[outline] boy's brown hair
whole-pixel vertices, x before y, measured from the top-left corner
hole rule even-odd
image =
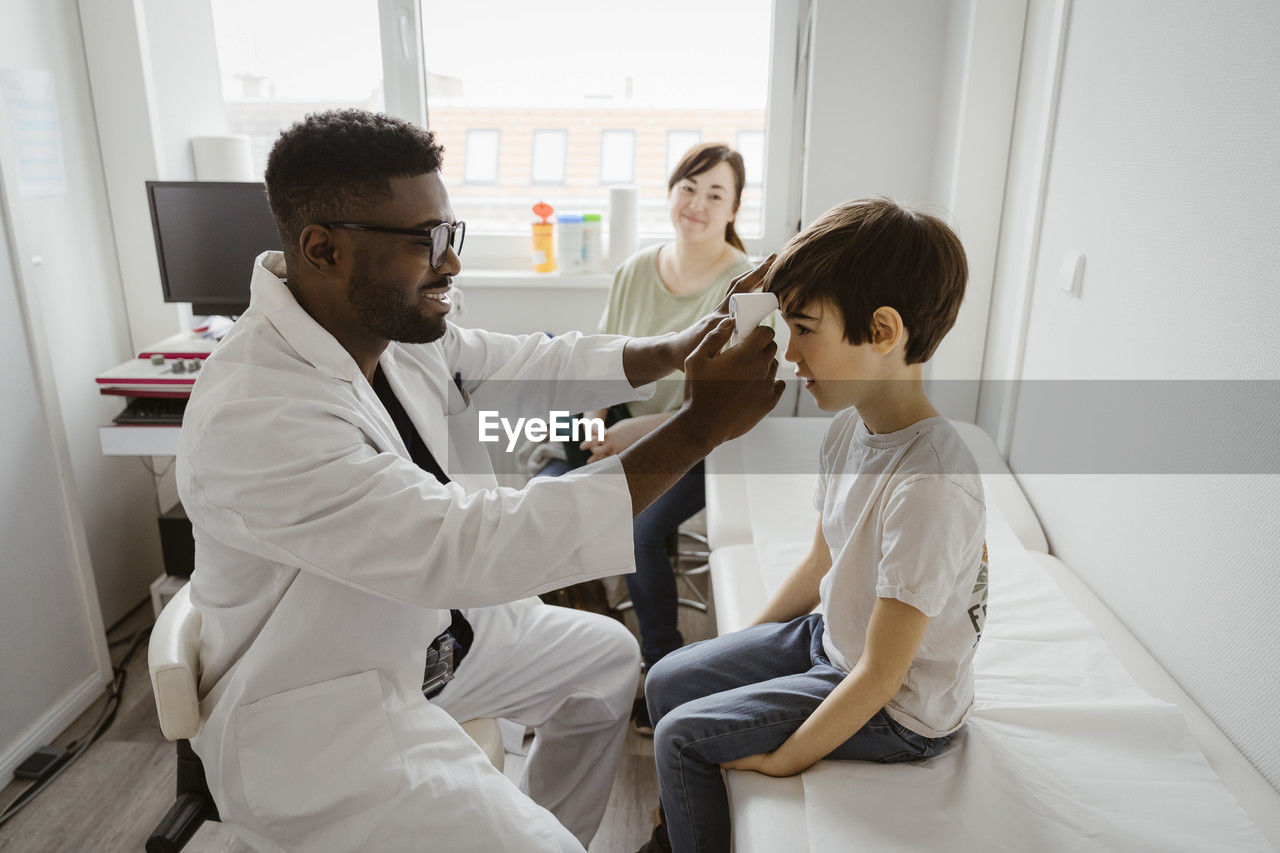
[[[836,306],[842,316],[845,339],[856,346],[872,341],[872,316],[878,307],[887,306],[897,310],[908,333],[905,355],[906,364],[927,362],[956,319],[967,281],[967,262],[964,250],[953,230],[936,217],[903,206],[883,197],[838,204],[784,246],[764,280],[764,290],[775,293],[784,309],[826,300]]]

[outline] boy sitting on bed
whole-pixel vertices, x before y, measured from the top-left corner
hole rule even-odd
[[[752,627],[674,651],[649,672],[646,685],[664,819],[642,851],[729,851],[730,820],[722,767],[782,777],[796,775],[822,758],[891,762],[925,759],[941,750],[963,725],[973,700],[972,658],[986,617],[985,503],[977,464],[954,427],[929,404],[921,370],[956,319],[968,275],[965,254],[957,236],[941,221],[883,198],[839,205],[785,245],[763,284],[777,295],[792,336],[786,354],[821,409],[836,412],[821,451],[814,505],[820,514],[811,550],[776,592]]]

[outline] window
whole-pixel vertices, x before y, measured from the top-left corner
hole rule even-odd
[[[352,0],[327,7],[323,15],[299,15],[296,0],[210,0],[228,132],[249,135],[256,170],[264,172],[267,154],[280,132],[309,113],[332,108],[355,107],[379,111],[384,109],[379,10],[377,0]],[[335,33],[341,33],[341,45],[335,44]]]
[[[764,171],[764,132],[756,130],[750,131],[738,131],[737,136],[737,150],[742,154],[746,175],[746,186],[762,186]]]
[[[674,171],[684,154],[691,148],[700,143],[701,139],[701,132],[696,130],[672,130],[667,132],[667,159],[666,174],[668,178]]]
[[[444,177],[456,215],[468,222],[467,253],[471,266],[526,268],[530,206],[543,199],[564,213],[606,213],[611,182],[628,182],[639,189],[641,245],[671,237],[665,182],[680,153],[696,142],[725,142],[741,149],[748,164],[748,178],[736,224],[751,253],[768,252],[789,238],[799,214],[798,178],[806,67],[802,58],[812,0],[649,0],[641,17],[627,7],[590,0],[559,0],[554,15],[574,26],[547,27],[546,8],[518,0],[444,4],[439,0],[355,0],[325,7],[325,15],[297,18],[294,0],[211,0],[229,131],[249,134],[259,169],[278,132],[310,112],[339,106],[383,110],[431,128],[445,147]]]
[[[781,245],[794,227],[798,195],[789,191],[794,133],[806,88],[798,83],[797,57],[808,0],[649,0],[641,17],[630,6],[587,0],[559,0],[554,17],[573,26],[549,27],[546,7],[518,0],[442,4],[439,0],[422,0],[421,32],[427,123],[446,148],[444,177],[456,215],[468,222],[468,258],[486,266],[525,266],[531,205],[544,200],[561,213],[607,213],[610,185],[632,183],[639,191],[639,226],[642,241],[671,237],[666,183],[672,167],[693,143],[717,141],[737,147],[738,133],[755,131],[751,180],[741,199],[737,225],[752,252]],[[459,156],[474,129],[497,129],[503,137],[502,165],[494,182],[481,184],[459,179]],[[763,158],[783,157],[771,173],[773,184],[762,185]]]
[[[633,183],[635,176],[634,170],[635,162],[635,132],[630,130],[603,130],[600,136],[600,183],[604,185]]]
[[[532,166],[532,181],[536,184],[565,184],[566,174],[567,130],[535,130],[533,137]]]
[[[492,184],[497,182],[500,138],[500,131],[491,129],[467,130],[464,166],[463,167],[464,181],[469,184]]]

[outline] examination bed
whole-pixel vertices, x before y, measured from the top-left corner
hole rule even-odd
[[[1034,513],[988,437],[972,424],[955,423],[980,463],[987,500],[990,582],[987,625],[975,658],[975,706],[966,727],[942,755],[918,764],[882,765],[824,760],[796,778],[776,779],[739,771],[727,772],[736,853],[775,851],[1061,850],[1266,851],[1280,838],[1280,797],[1072,572],[1052,556]],[[811,543],[817,513],[811,508],[817,457],[828,418],[774,418],[714,452],[707,462],[707,526],[717,629],[722,634],[748,625]]]

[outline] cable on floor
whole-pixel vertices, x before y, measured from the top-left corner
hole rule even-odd
[[[129,664],[150,634],[152,625],[140,629],[133,635],[128,649],[120,662],[112,667],[113,677],[106,694],[107,700],[97,719],[86,735],[71,741],[66,748],[70,753],[66,760],[47,777],[36,782],[20,793],[0,814],[0,827],[17,814],[69,767],[84,754],[87,749],[102,736],[114,721],[121,703]]]

